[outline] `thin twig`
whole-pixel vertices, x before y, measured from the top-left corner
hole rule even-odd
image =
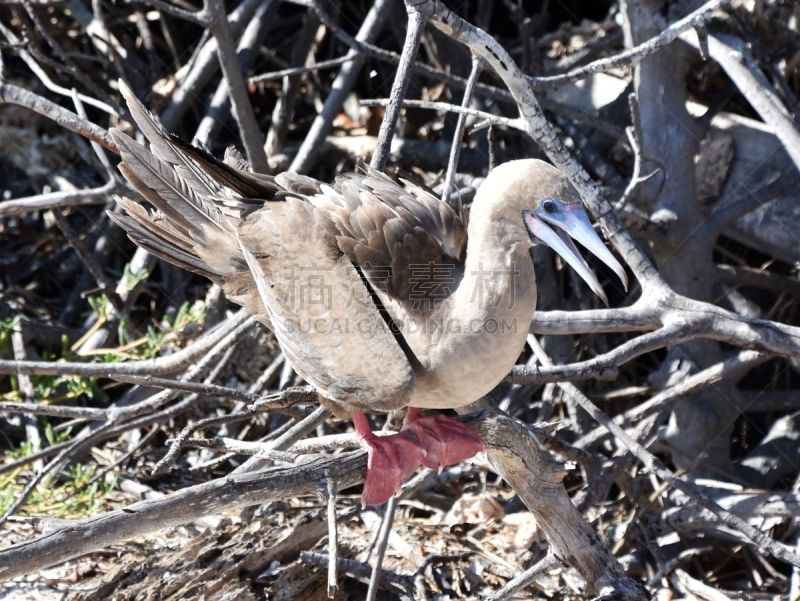
[[[38,420],[28,414],[23,414],[23,422],[27,441],[35,451],[42,447],[42,439],[39,427]],[[23,360],[27,358],[27,348],[22,324],[18,323],[11,333],[12,348],[15,359],[19,360]],[[29,376],[21,375],[18,378],[18,388],[26,405],[35,405],[35,392],[33,384]],[[34,471],[41,472],[43,468],[43,462],[39,459],[34,465]],[[15,403],[2,403],[5,405],[12,405]]]
[[[363,481],[367,462],[366,451],[357,452],[322,458],[310,464],[273,468],[265,472],[228,476],[183,489],[161,499],[138,502],[119,509],[81,520],[74,521],[45,535],[4,548],[0,550],[0,564],[4,569],[0,575],[0,581],[34,572],[102,548],[121,540],[145,536],[158,531],[188,523],[207,516],[295,496],[315,494],[323,477],[334,477],[341,488],[353,486]]]
[[[254,326],[257,322],[246,309],[242,309],[228,319],[220,324],[187,347],[170,355],[160,358],[109,364],[105,363],[56,362],[34,361],[14,361],[0,360],[0,374],[57,375],[70,375],[94,377],[109,377],[121,375],[154,374],[169,373],[184,368],[206,353],[214,346],[240,328],[247,330]]]
[[[78,417],[82,418],[101,419],[107,417],[108,411],[103,409],[84,407],[76,407],[61,405],[50,405],[37,403],[23,402],[0,402],[0,411],[10,413],[14,413],[49,416],[63,418],[74,418]],[[24,378],[28,376],[20,376]]]
[[[387,108],[379,131],[377,144],[370,163],[371,167],[379,171],[383,171],[387,161],[393,135],[400,113],[401,108],[413,71],[413,65],[427,20],[425,13],[417,10],[410,4],[406,4],[408,15],[408,27],[399,65],[393,84]]]
[[[646,353],[691,339],[692,323],[675,323],[653,332],[649,332],[620,345],[607,353],[582,362],[559,366],[548,365],[516,366],[506,380],[516,384],[530,384],[557,381],[566,379],[573,380],[588,378],[613,379],[617,376],[619,366]]]
[[[477,117],[486,121],[489,123],[503,125],[524,131],[524,124],[518,119],[511,119],[494,115],[493,114],[463,106],[459,106],[443,102],[420,100],[413,100],[407,99],[402,102],[402,107],[409,107],[452,112],[462,115]],[[392,103],[391,99],[365,99],[360,101],[360,105],[368,107],[379,106],[387,107]]]
[[[0,103],[12,103],[28,108],[39,114],[53,120],[63,127],[85,137],[118,154],[116,147],[107,130],[83,119],[77,114],[67,110],[47,99],[34,93],[14,85],[0,81]]]
[[[277,1],[273,0],[260,5],[243,33],[236,49],[239,72],[246,72],[255,58],[267,35],[276,7]],[[195,138],[210,148],[222,129],[229,114],[230,87],[224,78],[218,85],[205,114],[195,133]],[[247,139],[254,143],[262,144],[258,129]],[[244,122],[248,123],[249,117],[244,116]],[[249,105],[249,96],[245,108]]]
[[[541,560],[520,574],[510,581],[501,589],[488,598],[487,601],[504,601],[514,598],[517,593],[532,584],[545,573],[562,562],[554,553],[550,552]]]
[[[106,274],[103,268],[85,246],[77,234],[72,228],[60,208],[54,208],[51,213],[59,228],[70,245],[92,275],[100,288],[105,293],[117,312],[120,314],[125,314],[125,304],[116,291],[116,282]]]
[[[767,360],[767,357],[754,351],[742,351],[734,357],[711,366],[689,377],[677,384],[652,396],[650,400],[637,405],[614,419],[621,427],[628,427],[656,412],[668,409],[677,401],[700,391],[725,379],[742,375],[752,368]],[[606,435],[607,431],[604,427],[600,426],[572,443],[577,448],[589,448]]]
[[[285,161],[283,153],[285,143],[295,112],[295,108],[300,90],[300,86],[302,79],[299,74],[285,76],[282,81],[280,93],[273,111],[265,147],[272,165],[276,167],[282,166]],[[309,58],[309,54],[315,42],[320,22],[318,16],[312,11],[308,11],[301,32],[297,37],[291,58],[291,65],[303,66]]]
[[[325,480],[326,487],[325,492],[325,499],[327,507],[328,537],[329,560],[328,569],[327,594],[329,598],[334,598],[335,594],[335,589],[338,589],[337,567],[338,545],[338,538],[336,508],[337,485],[335,479],[328,477]]]
[[[22,42],[16,37],[12,31],[0,23],[0,31],[6,38],[12,46],[14,46],[18,55],[50,91],[70,98],[73,94],[72,90],[65,88],[54,83],[47,74],[36,62],[29,52],[23,48]],[[84,95],[79,95],[80,100],[115,117],[120,116],[117,110],[105,103]]]
[[[391,531],[395,511],[397,503],[397,497],[393,496],[385,503],[378,536],[378,546],[376,551],[375,562],[372,568],[367,596],[364,601],[375,601],[382,573],[382,565]]]
[[[342,572],[348,575],[367,580],[371,577],[372,567],[365,563],[351,559],[341,558],[336,558],[336,567]],[[381,578],[384,582],[396,585],[403,590],[411,590],[410,576],[393,572],[385,569],[381,571]],[[330,558],[328,555],[306,551],[300,553],[300,561],[321,567],[330,569]]]
[[[315,152],[331,130],[333,121],[351,90],[367,56],[352,45],[346,57],[353,59],[345,62],[331,85],[331,91],[325,101],[323,109],[314,120],[309,131],[288,170],[303,174],[309,169]],[[390,12],[395,0],[376,0],[367,14],[355,38],[355,43],[372,41],[381,29]],[[322,9],[317,1],[308,2],[326,26],[333,22]]]
[[[734,36],[711,32],[708,41],[710,55],[722,68],[760,116],[771,128],[796,166],[800,169],[800,128],[781,102],[755,61],[745,43]],[[695,47],[700,45],[696,32],[687,32],[680,37]]]
[[[451,146],[451,150],[446,175],[443,186],[441,200],[445,203],[450,203],[451,191],[454,183],[466,122],[466,114],[462,113],[459,115]],[[484,62],[480,57],[472,55],[472,67],[463,96],[462,105],[463,108],[468,108],[472,100],[472,96],[475,84],[483,68]]]
[[[184,114],[194,102],[199,100],[201,91],[212,78],[219,68],[217,40],[205,30],[204,35],[197,47],[193,57],[188,61],[189,71],[172,96],[169,104],[160,116],[161,123],[166,129],[171,130],[177,128]],[[231,35],[234,40],[238,40],[258,7],[262,5],[265,0],[244,0],[235,6],[227,16]]]
[[[258,83],[263,81],[267,81],[284,78],[333,67],[338,66],[355,59],[358,54],[351,56],[345,56],[315,63],[313,65],[293,67],[282,70],[266,73],[249,78],[250,83]]]
[[[109,374],[105,377],[113,380],[142,386],[174,390],[221,398],[228,400],[234,400],[252,404],[258,403],[272,405],[264,397],[244,391],[223,386],[170,379],[146,376],[142,377],[119,374]]]
[[[621,197],[617,202],[614,207],[616,211],[622,211],[635,196],[639,187],[655,175],[659,170],[655,170],[648,175],[642,176],[641,172],[644,159],[642,155],[642,141],[643,137],[640,112],[639,109],[638,99],[635,93],[632,93],[628,96],[632,122],[632,127],[626,128],[626,132],[634,157],[633,173],[629,182]]]
[[[156,464],[153,468],[151,474],[155,476],[167,472],[174,464],[189,437],[196,431],[213,425],[217,425],[239,421],[252,417],[254,413],[251,411],[241,411],[221,416],[200,420],[184,428],[176,439],[172,441],[169,451]]]
[[[266,445],[264,451],[283,451],[289,448],[298,440],[306,436],[320,424],[326,420],[332,415],[329,411],[320,405],[315,411],[290,428],[283,434],[274,440],[267,446]],[[264,453],[262,452],[253,456],[240,466],[236,468],[233,473],[245,473],[262,470],[268,465],[269,461]]]
[[[229,89],[232,109],[246,152],[248,161],[255,172],[269,173],[269,167],[260,132],[248,95],[237,56],[235,41],[231,33],[223,0],[205,0],[203,9],[207,14],[203,24],[209,28],[217,42],[220,65]]]
[[[556,89],[587,78],[592,75],[614,69],[634,66],[650,55],[676,40],[681,34],[694,28],[712,17],[713,13],[731,0],[711,0],[693,12],[671,25],[657,36],[639,45],[611,57],[598,60],[564,74],[552,76],[527,78],[532,88],[537,91]]]

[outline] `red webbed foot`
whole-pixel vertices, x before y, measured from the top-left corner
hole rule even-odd
[[[445,466],[455,464],[470,458],[486,449],[485,443],[476,432],[461,422],[443,415],[423,416],[420,408],[410,408],[400,433],[380,437],[373,433],[363,413],[357,413],[353,418],[360,445],[368,450],[367,472],[362,495],[362,505],[382,504],[395,495],[421,464],[432,469],[440,469]]]
[[[485,450],[486,446],[481,437],[472,429],[459,421],[443,415],[422,416],[422,410],[418,408],[409,408],[401,433],[412,432],[420,442],[425,452],[422,462],[427,468],[438,469],[468,459]]]
[[[377,505],[385,502],[392,497],[411,476],[423,461],[424,451],[416,434],[412,431],[402,431],[396,434],[385,436],[377,436],[371,430],[365,416],[361,413],[354,415],[356,431],[361,446],[367,449],[368,455],[367,472],[362,494],[362,505]]]

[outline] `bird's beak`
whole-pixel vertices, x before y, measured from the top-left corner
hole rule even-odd
[[[546,244],[559,254],[584,280],[595,293],[608,305],[607,297],[598,280],[585,261],[572,241],[572,237],[607,265],[619,276],[626,290],[628,289],[628,279],[625,271],[594,230],[583,207],[578,203],[558,204],[558,210],[553,212],[545,211],[543,202],[538,209],[522,211],[523,219],[532,241]]]

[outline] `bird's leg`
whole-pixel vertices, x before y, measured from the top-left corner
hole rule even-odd
[[[404,430],[396,434],[385,436],[377,436],[372,432],[366,416],[362,413],[356,413],[353,418],[356,432],[360,445],[368,451],[368,467],[362,495],[362,505],[382,504],[394,495],[416,470],[423,461],[425,452],[415,432],[411,430]]]
[[[422,462],[427,467],[441,470],[444,466],[451,465],[470,458],[486,449],[486,445],[480,436],[468,426],[459,421],[443,415],[422,416],[422,409],[409,407],[401,432],[413,432],[419,440],[425,452]]]

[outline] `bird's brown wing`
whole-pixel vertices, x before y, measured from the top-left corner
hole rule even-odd
[[[241,246],[273,326],[273,330],[289,362],[303,378],[317,387],[325,397],[367,410],[393,410],[407,405],[414,386],[415,377],[410,363],[372,299],[368,288],[355,266],[339,249],[335,239],[317,223],[313,206],[305,200],[289,196],[284,203],[270,203],[246,218],[238,231]]]
[[[421,317],[435,309],[437,303],[446,300],[455,289],[463,274],[467,237],[467,211],[460,206],[455,209],[407,181],[405,187],[369,167],[365,173],[351,173],[337,178],[335,190],[327,189],[308,200],[315,205],[317,221],[336,239],[339,247],[351,261],[363,271],[372,286],[399,302],[408,314]],[[291,174],[282,174],[276,178],[282,184]]]
[[[239,154],[229,151],[224,164],[206,152],[172,138],[127,89],[121,86],[133,116],[150,142],[150,151],[119,131],[111,131],[123,159],[119,168],[135,189],[155,208],[155,212],[127,198],[117,199],[127,214],[110,214],[137,244],[169,262],[205,276],[221,286],[229,299],[247,307],[259,320],[274,331],[291,366],[328,399],[363,409],[390,410],[406,405],[415,381],[409,361],[374,303],[366,280],[337,246],[336,240],[315,220],[315,208],[303,198],[321,193],[324,186],[312,178],[296,175],[279,186],[272,177],[249,173]]]

